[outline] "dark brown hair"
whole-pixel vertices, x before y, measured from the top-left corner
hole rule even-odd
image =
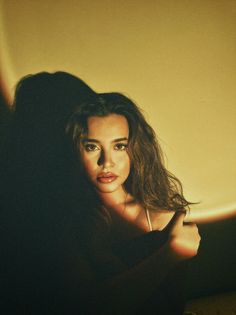
[[[81,136],[87,133],[87,121],[90,116],[106,116],[110,114],[116,114],[124,116],[127,119],[129,127],[129,136],[128,151],[131,161],[131,170],[128,178],[124,185],[125,190],[129,193],[144,207],[151,210],[166,209],[175,211],[185,209],[190,203],[183,197],[182,186],[180,181],[165,168],[164,164],[162,151],[158,142],[154,131],[145,119],[140,108],[132,101],[127,97],[119,93],[99,93],[94,98],[84,102],[79,106],[70,119],[67,128],[73,140],[76,152],[79,152],[78,148]]]

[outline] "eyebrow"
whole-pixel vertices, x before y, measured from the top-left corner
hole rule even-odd
[[[89,142],[100,143],[100,141],[96,139],[90,138],[86,138],[82,139],[83,144],[85,142]],[[112,140],[112,143],[115,143],[123,141],[128,141],[128,138],[126,137],[122,137],[124,138],[119,138]]]

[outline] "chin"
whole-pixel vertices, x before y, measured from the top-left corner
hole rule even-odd
[[[116,189],[107,189],[103,188],[105,189],[101,188],[97,188],[97,190],[101,193],[112,193],[116,191]]]
[[[96,186],[97,190],[101,193],[112,193],[118,190],[119,187],[111,185],[107,184],[109,185],[100,185]]]

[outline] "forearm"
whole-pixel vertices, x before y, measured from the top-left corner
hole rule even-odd
[[[104,314],[131,314],[141,306],[158,286],[163,282],[168,274],[175,265],[176,264],[176,260],[167,247],[163,246],[159,251],[153,254],[134,267],[97,285],[93,291],[92,298],[93,302],[92,307],[95,309],[97,313]]]

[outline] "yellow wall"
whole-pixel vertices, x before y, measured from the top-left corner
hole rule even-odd
[[[236,208],[236,42],[236,1],[232,0],[116,0],[66,0],[43,0],[39,1],[25,0],[0,0],[0,34],[2,74],[11,94],[17,80],[23,75],[44,70],[52,71],[63,70],[71,72],[79,76],[99,91],[117,90],[129,94],[145,111],[148,119],[158,134],[168,159],[168,166],[183,182],[186,196],[195,201],[201,201],[200,209]]]

